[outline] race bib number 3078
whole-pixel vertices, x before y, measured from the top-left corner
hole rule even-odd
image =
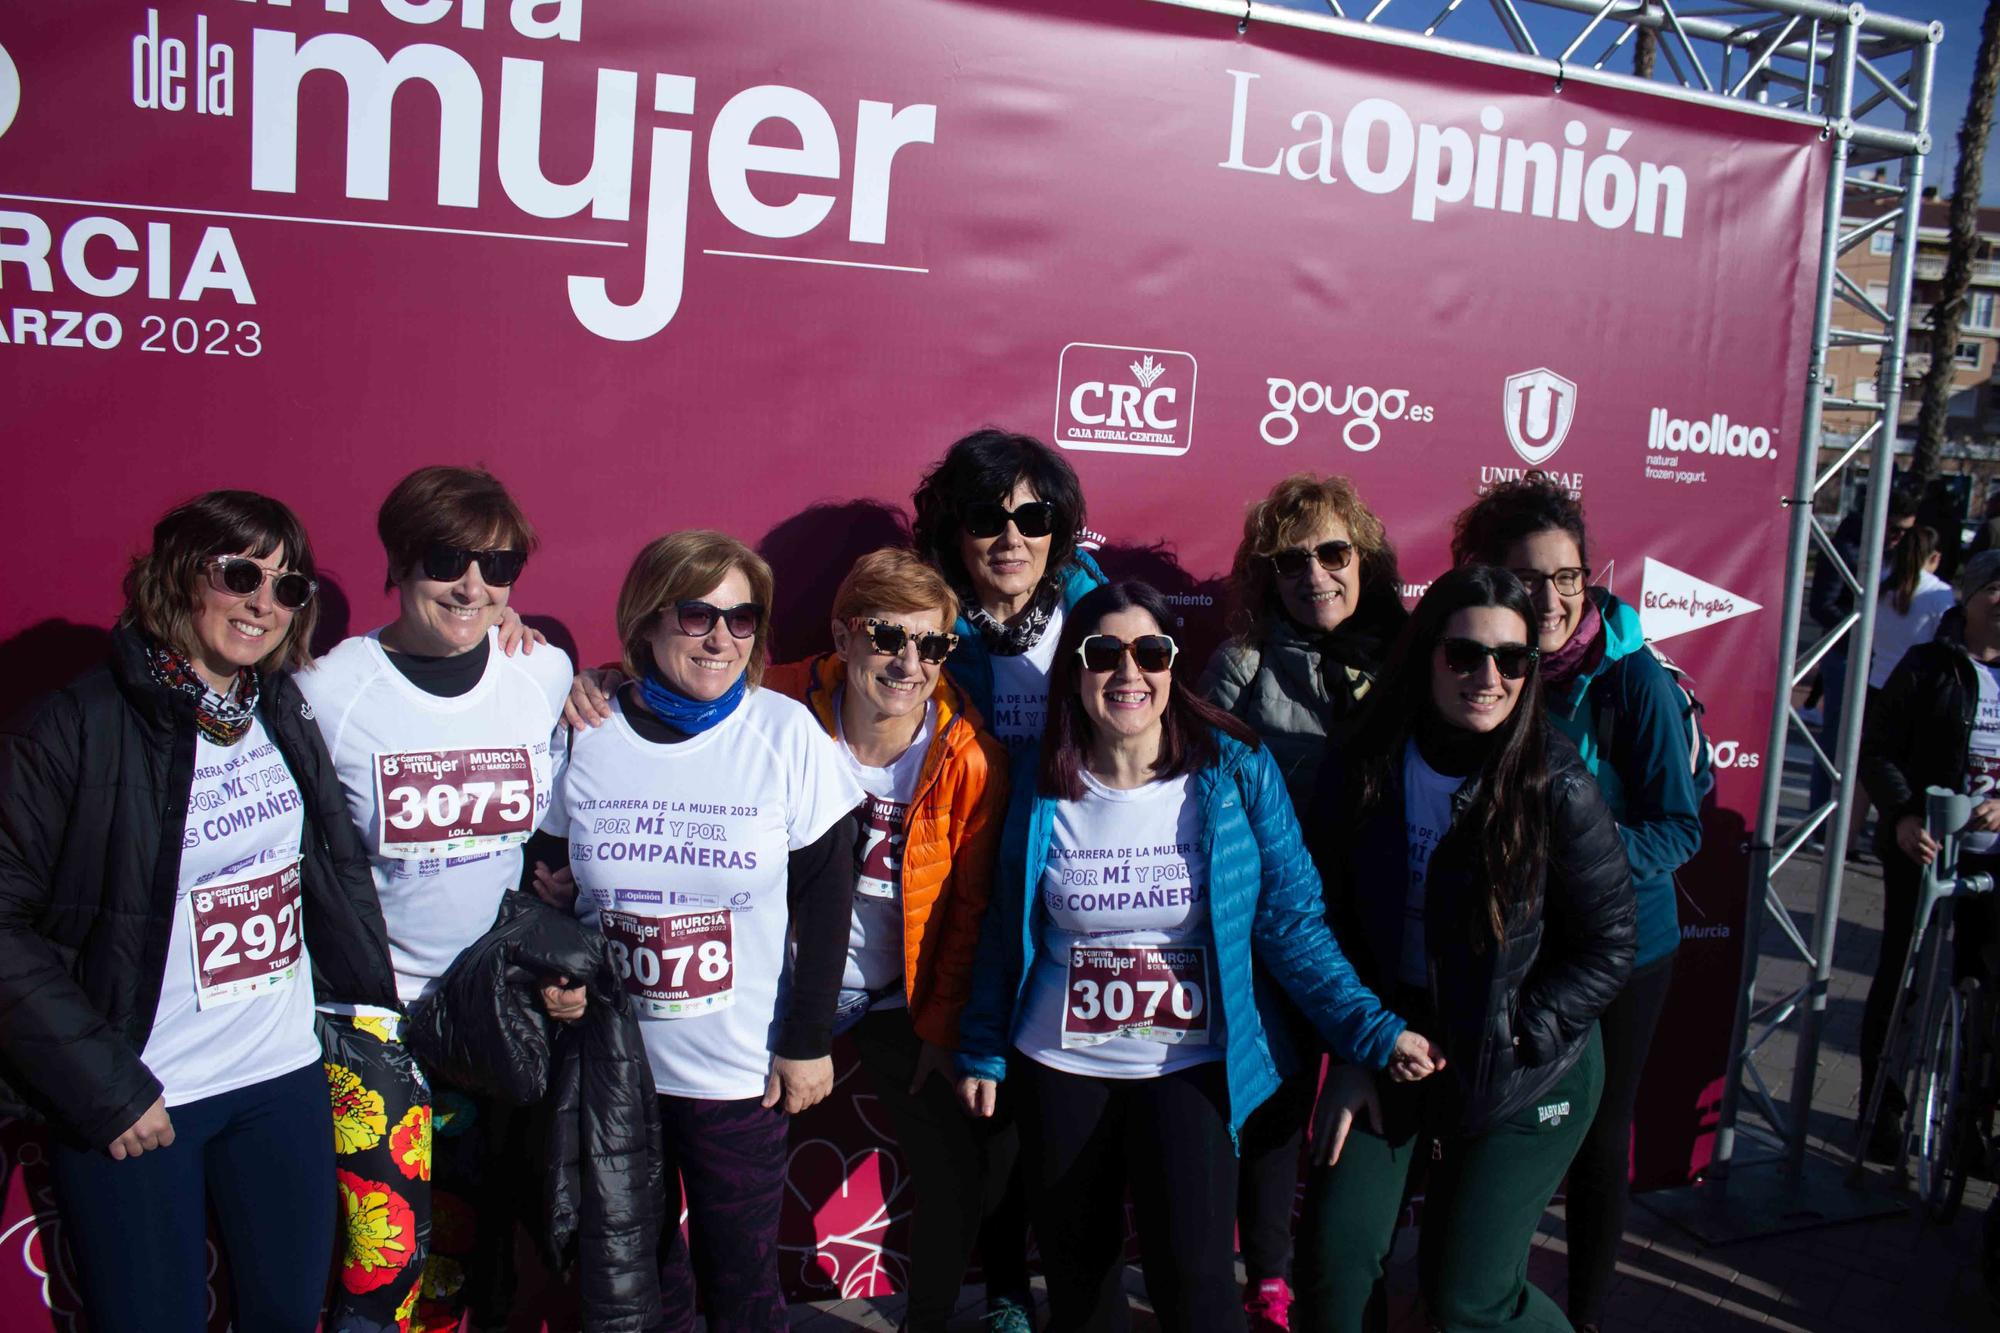
[[[414,859],[473,851],[490,851],[527,840],[535,827],[536,785],[532,758],[526,746],[378,753],[375,757],[376,798],[380,821],[378,853],[391,858]]]
[[[727,909],[662,916],[606,911],[599,918],[613,964],[642,1019],[678,1019],[698,1016],[726,1008],[734,1001],[733,917]]]

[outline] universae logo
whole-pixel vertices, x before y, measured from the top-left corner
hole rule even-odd
[[[1509,375],[1503,382],[1503,423],[1512,448],[1531,466],[1538,466],[1555,454],[1566,439],[1574,419],[1578,391],[1576,383],[1546,367]]]
[[[1180,351],[1073,342],[1060,353],[1054,438],[1059,447],[1069,450],[1171,456],[1186,455],[1192,444],[1197,363],[1191,354]]]

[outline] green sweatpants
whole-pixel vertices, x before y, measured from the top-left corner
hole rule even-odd
[[[1440,1330],[1485,1329],[1567,1333],[1572,1327],[1556,1303],[1526,1280],[1527,1258],[1540,1219],[1594,1118],[1604,1079],[1601,1041],[1594,1028],[1583,1056],[1553,1087],[1509,1118],[1476,1137],[1444,1140],[1438,1160],[1428,1162],[1419,1251],[1420,1281],[1429,1321]],[[1362,1333],[1384,1316],[1378,1307],[1370,1318],[1370,1298],[1385,1270],[1410,1171],[1430,1142],[1422,1131],[1425,1098],[1437,1093],[1423,1084],[1391,1084],[1385,1077],[1379,1083],[1384,1133],[1373,1133],[1362,1120],[1351,1129],[1338,1163],[1329,1169],[1310,1165],[1296,1243],[1296,1292],[1291,1325],[1302,1333]]]

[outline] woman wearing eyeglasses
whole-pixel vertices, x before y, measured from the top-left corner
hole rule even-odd
[[[908,1302],[903,1327],[913,1333],[940,1333],[957,1306],[960,1283],[984,1216],[997,1206],[1014,1167],[1017,1141],[963,1115],[956,1104],[951,1064],[989,889],[1007,787],[1005,750],[982,730],[941,668],[958,639],[948,628],[957,616],[957,599],[936,570],[909,550],[883,548],[858,560],[835,593],[832,615],[833,652],[766,673],[766,685],[805,703],[824,729],[838,740],[850,771],[865,790],[853,862],[854,898],[835,1031],[849,1030],[909,1169],[915,1197],[910,1221]]]
[[[1549,721],[1573,741],[1617,821],[1630,865],[1637,906],[1637,947],[1631,979],[1601,1017],[1605,1069],[1603,1101],[1572,1167],[1566,1197],[1569,1240],[1569,1315],[1578,1328],[1595,1329],[1611,1284],[1627,1206],[1631,1127],[1641,1076],[1669,992],[1679,931],[1674,874],[1699,850],[1701,798],[1690,750],[1696,739],[1686,696],[1646,646],[1638,612],[1603,588],[1590,587],[1587,532],[1581,507],[1563,488],[1539,475],[1496,487],[1456,517],[1452,550],[1454,562],[1495,564],[1514,571],[1533,599],[1541,653],[1540,677]]]
[[[1303,814],[1329,733],[1357,712],[1406,616],[1400,598],[1396,559],[1381,523],[1346,478],[1297,473],[1282,480],[1249,510],[1231,571],[1240,633],[1216,649],[1198,687],[1205,696],[1249,725],[1269,749],[1285,780],[1295,811]],[[1318,1083],[1317,1061],[1309,1061],[1246,1121],[1242,1136],[1238,1225],[1247,1279],[1243,1297],[1250,1333],[1288,1328],[1292,1223],[1301,1150]]]
[[[1413,1080],[1437,1067],[1432,1046],[1360,985],[1328,930],[1318,884],[1275,763],[1248,728],[1172,679],[1177,644],[1163,629],[1171,614],[1158,591],[1128,581],[1097,589],[1074,606],[1054,657],[1048,727],[1032,782],[1015,789],[970,1001],[960,1020],[960,1097],[975,1114],[990,1111],[1011,1047],[1023,1088],[1023,1156],[1056,1331],[1124,1327],[1125,1296],[1119,1280],[1127,1187],[1133,1195],[1149,1294],[1163,1328],[1209,1333],[1246,1327],[1233,1273],[1236,1130],[1295,1066],[1295,1051],[1252,975],[1253,956],[1343,1059]]]
[[[802,705],[761,685],[774,580],[763,558],[726,534],[695,529],[661,537],[642,550],[627,573],[615,610],[625,676],[605,725],[574,731],[546,832],[565,841],[577,916],[602,930],[640,1018],[660,1104],[667,1179],[681,1190],[668,1215],[687,1209],[689,1239],[669,1227],[661,1277],[669,1330],[692,1330],[699,1296],[711,1333],[760,1333],[786,1325],[777,1249],[789,1116],[822,1100],[832,1088],[831,1028],[849,948],[856,877],[852,814],[865,795],[841,749]]]
[[[394,1006],[394,980],[375,893],[318,731],[284,667],[305,663],[316,611],[313,553],[298,519],[278,501],[247,491],[213,491],[173,509],[154,528],[152,549],[132,563],[109,662],[42,701],[0,735],[0,1102],[39,1111],[54,1129],[49,1161],[91,1328],[108,1333],[194,1333],[207,1328],[210,1204],[223,1241],[237,1327],[286,1333],[315,1330],[333,1236],[334,1170],[313,998]]]
[[[1502,568],[1466,565],[1438,578],[1418,605],[1361,723],[1335,741],[1317,784],[1308,828],[1336,932],[1362,978],[1416,1025],[1442,1035],[1446,1074],[1415,1088],[1399,1087],[1354,1064],[1336,1064],[1320,1096],[1311,1170],[1299,1230],[1297,1328],[1348,1331],[1371,1327],[1370,1300],[1384,1269],[1412,1168],[1425,1161],[1421,1277],[1428,1319],[1439,1328],[1569,1329],[1561,1311],[1524,1277],[1536,1225],[1595,1113],[1604,1072],[1596,1020],[1626,981],[1634,945],[1631,882],[1619,831],[1573,745],[1546,724],[1537,648],[1538,612],[1518,579]]]
[[[522,848],[549,810],[554,775],[551,742],[570,679],[567,656],[553,646],[514,656],[500,649],[498,626],[537,540],[522,511],[496,478],[478,469],[433,465],[406,476],[382,503],[376,523],[387,561],[386,587],[398,595],[398,617],[378,630],[345,640],[298,679],[331,752],[382,903],[401,1002],[425,995],[460,953],[491,929],[504,896],[522,878]],[[499,1319],[504,1292],[475,1289],[467,1280],[474,1256],[511,1255],[513,1173],[500,1167],[501,1110],[424,1075],[402,1045],[396,1010],[348,1007],[327,1008],[320,1023],[333,1099],[345,1238],[329,1325],[335,1333],[367,1333],[407,1316],[415,1300],[426,1326],[453,1321],[469,1307],[481,1320]],[[553,1017],[581,1014],[584,994],[552,977],[543,997]]]

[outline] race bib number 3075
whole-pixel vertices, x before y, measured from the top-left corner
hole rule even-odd
[[[375,757],[376,798],[380,821],[378,853],[391,858],[415,859],[473,851],[489,851],[525,841],[535,829],[536,787],[532,758],[526,746],[378,753]]]
[[[187,894],[197,1006],[202,1009],[258,998],[295,981],[302,955],[300,863],[295,860],[275,872],[239,880],[196,887]]]
[[[608,942],[612,962],[642,1019],[678,1019],[698,1016],[726,1008],[733,1002],[734,968],[732,915],[727,909],[662,916],[602,911],[599,924]]]
[[[1202,946],[1097,946],[1080,944],[1072,946],[1067,977],[1068,984],[1061,1042],[1065,1049],[1094,1046],[1119,1037],[1174,1043],[1206,1044],[1209,1030],[1208,950]]]

